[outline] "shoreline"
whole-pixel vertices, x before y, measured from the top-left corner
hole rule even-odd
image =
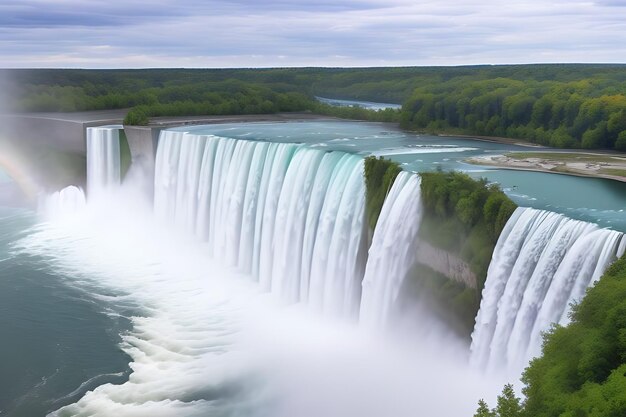
[[[510,170],[541,172],[582,177],[606,179],[626,183],[626,155],[615,153],[564,152],[560,151],[546,152],[513,152],[505,154],[479,156],[465,159],[464,162],[474,165],[491,167]],[[618,173],[611,173],[612,169]]]
[[[514,145],[531,148],[542,149],[559,149],[557,148],[550,148],[545,146],[521,139],[503,137],[495,136],[485,136],[475,135],[459,134],[437,133],[433,135],[440,137],[455,138],[468,139],[486,142]]]

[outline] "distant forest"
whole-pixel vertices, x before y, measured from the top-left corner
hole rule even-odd
[[[369,68],[223,69],[77,70],[4,70],[0,72],[1,89],[11,97],[12,109],[22,111],[70,111],[131,108],[126,123],[146,124],[151,116],[270,113],[292,111],[309,111],[346,118],[400,122],[404,128],[435,133],[463,134],[519,138],[559,148],[615,149],[626,151],[626,65],[594,65],[565,64],[559,65]],[[316,102],[315,95],[333,98],[402,103],[402,110],[369,111],[357,108],[338,108]]]

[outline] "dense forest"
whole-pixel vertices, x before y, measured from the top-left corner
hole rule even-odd
[[[126,123],[143,125],[153,116],[270,113],[289,111],[307,111],[347,118],[381,121],[400,121],[404,128],[439,133],[514,137],[560,148],[597,148],[626,150],[626,65],[539,65],[381,68],[212,69],[87,70],[0,70],[0,90],[9,96],[12,110],[27,111],[71,111],[132,108]],[[324,97],[402,103],[402,111],[391,110],[377,111],[334,107],[316,102],[315,95]]]
[[[528,140],[544,145],[561,148],[613,148],[626,151],[626,82],[612,79],[585,79],[567,82],[498,78],[486,80],[476,80],[461,77],[433,85],[419,86],[403,106],[402,125],[408,128],[455,132],[491,136],[503,136]]]
[[[626,256],[609,268],[597,284],[589,289],[584,299],[575,306],[571,315],[572,322],[566,327],[556,326],[544,336],[542,356],[533,360],[524,373],[522,380],[526,385],[523,391],[526,397],[523,402],[516,398],[508,385],[498,400],[498,406],[492,410],[481,400],[475,417],[622,417],[626,415]],[[501,402],[509,405],[504,408],[500,407]]]

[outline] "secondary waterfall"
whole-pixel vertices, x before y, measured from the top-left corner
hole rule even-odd
[[[85,207],[86,203],[85,196],[83,190],[75,186],[69,186],[59,191],[57,191],[49,195],[42,195],[39,202],[39,211],[49,217],[54,218],[71,217]]]
[[[402,171],[397,177],[383,205],[373,237],[363,283],[363,293],[360,312],[360,321],[368,326],[380,327],[386,324],[390,310],[398,295],[403,281],[415,262],[417,247],[417,236],[422,214],[420,180],[418,175]]]
[[[91,127],[86,129],[87,169],[87,192],[92,196],[96,196],[104,191],[121,183],[120,130],[124,127],[116,125],[111,126]]]
[[[363,162],[360,157],[340,152],[325,152],[308,148],[302,145],[238,140],[208,135],[197,135],[175,131],[162,131],[157,154],[155,180],[155,212],[159,219],[173,222],[207,243],[208,253],[228,266],[232,266],[257,278],[263,288],[277,294],[287,302],[306,302],[322,312],[334,315],[354,317],[358,313],[361,283],[365,267],[367,244],[365,229],[365,194],[363,176]]]
[[[515,372],[521,370],[531,357],[539,355],[541,343],[541,332],[548,330],[553,323],[567,324],[570,303],[580,301],[588,287],[597,281],[608,266],[625,252],[626,239],[622,233],[600,228],[593,224],[569,219],[556,213],[526,208],[518,208],[508,222],[497,243],[489,269],[480,307],[472,337],[472,361],[475,366],[492,370],[509,369]]]

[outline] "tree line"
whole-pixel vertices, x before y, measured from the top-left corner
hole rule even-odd
[[[523,139],[560,148],[596,148],[626,150],[626,65],[601,65],[566,64],[562,65],[527,65],[440,67],[356,68],[193,69],[99,70],[0,70],[0,90],[8,96],[13,111],[78,111],[129,108],[133,110],[127,122],[141,124],[153,116],[268,113],[283,111],[308,111],[345,118],[401,123],[404,128],[440,133],[500,136]],[[316,95],[331,98],[403,103],[402,111],[391,110],[375,111],[356,108],[342,108],[321,104],[314,99]]]
[[[508,78],[478,80],[463,77],[431,85],[419,86],[404,104],[400,123],[406,128],[438,132],[463,133],[478,135],[508,137],[528,140],[539,144],[560,148],[611,149],[626,151],[626,80],[593,78],[565,82],[542,80],[519,80]]]

